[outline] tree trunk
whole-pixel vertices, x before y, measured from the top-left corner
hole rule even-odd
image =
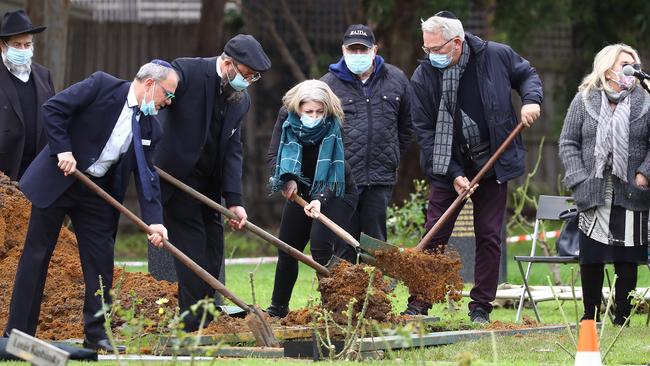
[[[223,49],[224,43],[223,36],[224,38],[224,18],[225,0],[202,0],[201,15],[196,37],[195,54],[203,57],[214,56]]]
[[[64,87],[66,68],[67,40],[69,16],[70,0],[26,0],[25,6],[30,17],[34,25],[43,25],[48,28],[41,34],[35,34],[35,61],[42,64],[50,70],[54,86],[56,90],[62,90]]]

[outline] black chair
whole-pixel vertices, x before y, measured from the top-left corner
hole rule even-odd
[[[539,195],[539,197],[532,241],[531,251],[529,256],[514,256],[524,283],[524,289],[521,294],[516,315],[515,323],[519,322],[523,307],[525,294],[528,294],[528,298],[531,303],[538,322],[542,322],[534,299],[529,288],[528,280],[533,263],[559,263],[563,264],[578,263],[578,256],[537,256],[536,251],[537,241],[540,234],[539,229],[542,220],[553,220],[557,221],[564,220],[560,215],[571,209],[575,209],[575,205],[572,197]],[[528,263],[526,271],[523,268],[523,263]]]

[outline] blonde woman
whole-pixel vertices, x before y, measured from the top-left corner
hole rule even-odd
[[[606,46],[596,55],[591,73],[585,77],[567,113],[560,139],[560,156],[566,172],[564,183],[572,192],[579,210],[580,246],[580,262],[584,309],[583,319],[597,319],[601,301],[604,264],[613,262],[618,278],[615,285],[615,324],[622,325],[630,315],[631,305],[629,294],[637,285],[637,265],[648,261],[648,211],[650,207],[650,191],[648,187],[650,174],[650,96],[640,87],[636,78],[623,75],[622,68],[627,65],[640,65],[639,55],[632,47],[622,44]]]
[[[291,88],[283,98],[284,107],[279,112],[267,156],[267,160],[273,173],[271,178],[272,192],[280,191],[286,199],[295,192],[310,202],[304,209],[288,199],[284,209],[280,229],[279,238],[302,252],[310,241],[311,255],[316,262],[325,265],[335,252],[344,254],[344,259],[355,261],[355,251],[344,244],[338,248],[333,247],[338,242],[335,235],[319,222],[313,220],[321,211],[340,226],[345,227],[352,216],[357,200],[356,186],[351,175],[350,167],[345,161],[341,130],[343,111],[339,100],[324,82],[317,80],[307,80]],[[276,317],[287,316],[292,290],[298,275],[298,261],[279,250],[272,301],[267,314]]]

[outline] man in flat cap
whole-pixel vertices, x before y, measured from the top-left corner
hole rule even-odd
[[[167,113],[165,125],[165,132],[157,162],[160,168],[217,202],[225,198],[225,206],[241,220],[229,222],[234,229],[242,229],[248,215],[243,207],[241,123],[250,106],[250,98],[245,88],[260,79],[260,73],[270,70],[271,62],[258,41],[253,36],[240,34],[229,40],[220,56],[209,58],[179,58],[171,63],[181,77],[174,104]],[[218,277],[221,270],[224,248],[223,226],[220,215],[183,192],[163,182],[162,191],[165,224],[169,231],[171,242],[213,276]],[[179,286],[179,304],[181,313],[188,310],[190,306],[207,297],[214,297],[215,290],[179,262],[174,260]],[[192,331],[198,328],[201,314],[189,314],[185,319],[185,330]]]
[[[469,317],[473,323],[487,324],[498,284],[503,224],[505,219],[507,195],[507,181],[522,175],[525,168],[524,149],[520,135],[516,138],[477,186],[471,187],[469,183],[515,127],[520,119],[529,128],[539,116],[543,96],[541,80],[531,64],[506,45],[484,40],[465,32],[460,21],[450,11],[442,11],[422,22],[424,58],[412,76],[412,120],[420,149],[420,164],[430,183],[430,190],[425,228],[429,231],[458,196],[469,190],[474,207],[474,228],[476,240],[476,250],[474,272],[474,286],[470,292]],[[443,249],[451,235],[458,212],[456,212],[425,247],[419,249]],[[405,314],[426,314],[431,305],[411,297]],[[519,118],[511,100],[511,93],[514,88],[519,94],[522,104]]]
[[[412,132],[409,97],[411,85],[402,70],[386,62],[378,53],[378,49],[373,32],[367,25],[356,24],[348,27],[344,34],[341,48],[343,54],[338,62],[329,66],[329,72],[321,78],[341,100],[345,114],[345,122],[343,126],[345,137],[345,158],[350,163],[359,194],[358,203],[350,223],[349,232],[359,240],[361,232],[381,240],[387,240],[386,211],[396,182],[400,158],[410,143]],[[352,247],[339,241],[336,254],[340,257],[355,262],[356,254]]]
[[[132,81],[122,80],[100,71],[60,92],[43,104],[43,119],[49,142],[30,165],[20,181],[20,188],[32,203],[30,219],[23,250],[17,269],[5,335],[15,328],[34,336],[36,332],[48,267],[65,215],[69,216],[75,230],[85,285],[83,320],[85,338],[83,347],[111,352],[115,351],[107,338],[103,316],[97,316],[102,309],[102,300],[97,293],[100,288],[100,277],[106,289],[102,299],[109,304],[113,277],[114,244],[119,215],[117,210],[70,175],[76,171],[82,172],[119,202],[123,200],[132,174],[135,180],[142,216],[152,232],[148,238],[154,245],[161,245],[168,232],[162,224],[162,211],[159,182],[153,166],[153,155],[163,132],[155,115],[159,109],[168,106],[172,101],[179,79],[169,63],[155,59],[141,67]]]
[[[31,20],[23,10],[5,13],[0,29],[0,45],[4,67],[0,66],[0,132],[0,152],[0,170],[13,180],[19,180],[28,166],[46,143],[46,132],[42,124],[41,105],[55,93],[49,70],[41,65],[32,62],[34,48],[33,41],[33,35],[44,31],[46,27],[33,27]]]

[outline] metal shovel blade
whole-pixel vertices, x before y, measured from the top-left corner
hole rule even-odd
[[[360,247],[363,252],[367,253],[366,255],[374,256],[375,252],[382,250],[399,250],[400,247],[391,244],[377,239],[369,236],[363,233],[362,232],[360,239]]]
[[[332,271],[336,265],[342,261],[343,261],[343,259],[335,255],[332,255],[332,256],[328,262],[325,266],[329,271]]]

